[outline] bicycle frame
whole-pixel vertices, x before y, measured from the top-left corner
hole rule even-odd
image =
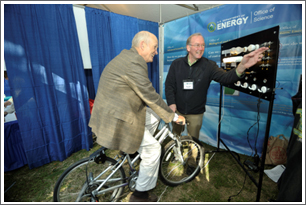
[[[174,134],[170,131],[169,127],[169,123],[167,124],[156,134],[155,139],[157,139],[161,145],[162,143],[166,137],[166,136],[170,136],[169,137],[176,142],[176,148],[174,150],[175,154],[179,160],[181,162],[185,161],[184,160],[180,149],[176,149],[181,146],[181,144],[180,142]],[[158,139],[159,137],[159,141]]]
[[[96,195],[102,194],[108,191],[114,190],[119,188],[127,186],[129,183],[129,181],[126,182],[103,190],[99,191],[107,182],[117,182],[124,179],[120,178],[116,179],[110,179],[126,161],[126,159],[131,170],[131,171],[135,171],[135,167],[134,163],[140,158],[140,154],[138,154],[132,161],[128,154],[126,154],[119,158],[118,158],[117,162],[114,166],[109,166],[107,169],[102,171],[96,178],[92,179],[88,179],[84,184],[81,190],[78,195],[76,201],[80,201],[82,197],[86,196],[84,197],[91,195],[89,194],[83,195],[83,194],[88,186],[93,184],[102,182],[99,186],[99,187],[92,191],[92,193],[93,197],[98,196]],[[163,126],[163,127],[154,137],[160,144],[169,136],[172,140],[176,141],[176,147],[180,147],[180,143],[176,136],[171,132],[169,127],[169,123],[168,123]],[[102,180],[98,180],[98,177],[99,178],[110,169],[113,169],[112,172],[106,179]],[[180,157],[178,159],[182,162],[184,161],[180,149],[174,149],[175,153],[175,154]],[[129,176],[125,178],[124,180],[128,180],[131,176],[129,172]]]

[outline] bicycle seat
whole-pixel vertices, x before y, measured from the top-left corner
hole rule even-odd
[[[101,148],[100,148],[90,155],[90,158],[95,157],[101,153],[101,150],[104,155],[105,151],[107,148],[102,146]]]

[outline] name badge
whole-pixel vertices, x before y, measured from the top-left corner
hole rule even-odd
[[[193,90],[194,86],[194,80],[189,79],[187,80],[183,80],[183,89],[186,90]]]

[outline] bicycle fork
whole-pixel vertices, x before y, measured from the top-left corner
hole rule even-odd
[[[173,146],[174,154],[177,160],[178,159],[183,165],[184,163],[184,159],[180,148],[181,148],[182,145],[180,141],[179,140],[175,140],[176,143],[174,147]]]

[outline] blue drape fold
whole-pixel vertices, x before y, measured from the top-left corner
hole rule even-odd
[[[102,10],[85,7],[85,12],[87,28],[88,36],[90,51],[90,55],[92,67],[92,71],[93,81],[95,89],[96,94],[99,81],[100,75],[105,67],[110,61],[114,56],[114,49],[112,45],[112,39],[110,25],[110,12],[104,11]]]
[[[142,30],[146,30],[156,35],[158,39],[158,23],[142,20],[132,17],[117,14],[102,10],[85,7],[85,11],[89,45],[92,67],[93,83],[94,81],[95,92],[97,92],[98,85],[100,78],[100,76],[105,66],[117,55],[124,49],[130,49],[131,47],[132,40],[135,34]],[[154,58],[154,63],[148,63],[148,67],[149,77],[153,85],[157,92],[159,92],[159,63],[158,56]]]
[[[29,168],[37,167],[55,160],[62,161],[75,152],[81,149],[85,149],[89,150],[92,146],[92,135],[91,130],[88,126],[88,122],[90,117],[89,106],[89,101],[84,72],[76,28],[72,5],[25,5],[5,5],[4,12],[4,53],[11,92],[13,97],[21,135],[23,142]]]
[[[135,18],[118,14],[112,13],[110,13],[110,25],[112,37],[112,45],[114,48],[114,55],[117,56],[124,49],[130,49],[132,44],[132,40],[134,36],[139,30],[138,25],[137,18]]]
[[[27,164],[27,161],[26,156],[24,151],[23,142],[22,138],[21,138],[19,126],[17,121],[9,121],[11,122],[6,122],[4,125],[4,172],[10,171],[21,167]]]
[[[148,63],[148,72],[149,78],[157,92],[159,93],[160,86],[159,85],[160,78],[159,77],[159,55],[155,56],[152,63]],[[158,24],[154,22],[147,21],[138,19],[138,22],[139,30],[146,30],[152,33],[157,37],[159,36],[159,31]]]

